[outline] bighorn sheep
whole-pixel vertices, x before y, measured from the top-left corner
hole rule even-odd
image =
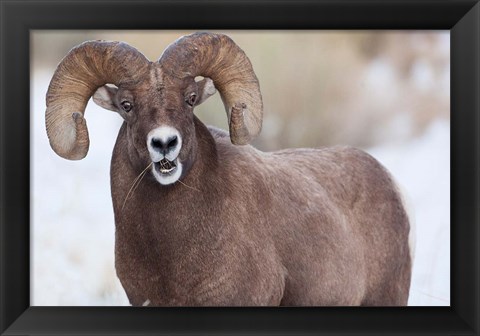
[[[59,156],[77,161],[87,154],[89,141],[84,112],[89,97],[102,107],[118,112],[124,120],[114,148],[111,164],[111,190],[116,224],[115,263],[117,274],[132,305],[328,305],[407,305],[411,274],[411,257],[409,249],[409,221],[396,186],[388,172],[374,158],[359,150],[347,147],[316,149],[290,149],[268,153],[260,152],[248,144],[261,130],[263,105],[258,81],[246,54],[228,36],[211,33],[196,33],[180,38],[168,47],[157,62],[151,62],[134,48],[122,42],[88,41],[72,49],[59,64],[53,76],[46,97],[46,127],[51,146]],[[216,92],[220,92],[229,119],[229,133],[204,125],[193,113],[194,107]]]

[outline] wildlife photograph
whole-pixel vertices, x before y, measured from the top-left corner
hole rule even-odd
[[[450,306],[450,31],[312,30],[216,30],[200,31],[160,30],[30,30],[30,158],[31,166],[30,305],[35,306],[133,306],[138,307],[179,306],[195,307],[216,306]]]

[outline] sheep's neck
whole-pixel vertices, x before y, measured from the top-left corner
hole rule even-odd
[[[206,127],[199,122],[195,122],[198,142],[197,159],[182,182],[167,187],[159,185],[151,175],[145,176],[126,206],[122,209],[123,198],[129,185],[117,176],[129,170],[129,179],[135,177],[136,171],[131,165],[127,170],[124,151],[120,150],[123,141],[117,143],[112,162],[112,196],[114,203],[116,230],[116,267],[121,280],[133,286],[139,278],[162,283],[165,275],[167,280],[174,274],[201,262],[193,261],[216,249],[220,249],[223,243],[219,239],[223,230],[222,223],[218,223],[216,209],[221,209],[222,196],[217,183],[212,183],[217,165],[217,155],[214,139]]]

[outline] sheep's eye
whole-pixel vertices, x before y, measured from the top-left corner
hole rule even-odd
[[[129,112],[133,107],[132,103],[131,103],[128,101],[122,101],[121,104],[122,107],[125,112]]]
[[[188,105],[193,106],[195,103],[197,96],[195,93],[191,93],[187,98],[186,101]]]

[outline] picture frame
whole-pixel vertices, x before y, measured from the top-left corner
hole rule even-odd
[[[44,334],[79,335],[104,334],[293,334],[457,334],[474,335],[479,333],[479,288],[478,165],[479,141],[478,135],[479,79],[480,6],[477,1],[343,1],[258,1],[254,2],[224,1],[195,2],[191,1],[100,1],[90,2],[68,1],[17,1],[0,1],[1,40],[0,125],[1,129],[0,232],[0,331],[2,335]],[[357,308],[158,308],[140,309],[125,307],[30,307],[30,236],[29,87],[29,31],[35,29],[449,29],[451,34],[451,232],[451,307]]]

